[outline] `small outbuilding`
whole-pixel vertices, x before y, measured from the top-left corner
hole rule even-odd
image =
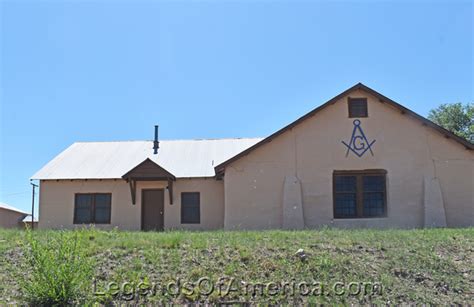
[[[34,229],[36,229],[38,226],[38,219],[35,215],[34,220],[32,216],[33,215],[27,215],[22,221],[25,228]]]
[[[4,203],[0,203],[0,228],[22,228],[23,226],[23,219],[27,216],[30,214],[14,207],[6,204]]]

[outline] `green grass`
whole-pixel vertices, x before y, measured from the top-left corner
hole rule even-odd
[[[130,299],[134,302],[251,302],[274,303],[280,302],[333,303],[406,303],[459,304],[474,303],[474,228],[466,229],[400,230],[344,230],[326,229],[310,231],[294,231],[190,232],[178,231],[159,233],[152,233],[90,230],[81,232],[86,238],[82,243],[83,257],[94,265],[93,279],[88,280],[89,287],[81,290],[81,298],[89,302],[125,302]],[[14,302],[18,303],[31,302],[31,298],[25,292],[19,281],[31,279],[31,274],[25,267],[24,244],[28,238],[24,231],[0,230],[0,303]],[[34,231],[34,237],[45,249],[54,242],[72,236],[76,232]],[[307,258],[296,255],[297,249],[303,249]],[[360,284],[368,290],[356,293]],[[209,281],[214,284],[214,291],[208,291]],[[219,291],[218,280],[225,280]],[[372,284],[382,286],[373,291]],[[229,284],[235,291],[228,292]],[[195,285],[201,280],[201,288]],[[286,291],[280,290],[286,283]],[[293,285],[297,291],[291,292]],[[179,280],[180,287],[175,287]]]

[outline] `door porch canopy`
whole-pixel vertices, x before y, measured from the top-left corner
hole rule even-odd
[[[168,188],[170,204],[173,204],[173,183],[176,179],[175,176],[163,168],[153,161],[148,158],[142,162],[121,177],[129,183],[131,192],[132,204],[135,205],[136,203],[136,185],[137,181],[167,181],[168,185],[167,190]]]

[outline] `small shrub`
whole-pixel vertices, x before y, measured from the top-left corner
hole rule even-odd
[[[88,296],[87,290],[89,289],[93,275],[93,268],[91,259],[87,257],[85,245],[90,232],[84,230],[76,231],[61,231],[54,233],[50,233],[40,239],[38,235],[27,229],[23,248],[24,258],[22,269],[22,273],[19,280],[25,300],[30,303],[36,305],[61,305],[78,302],[84,299]]]

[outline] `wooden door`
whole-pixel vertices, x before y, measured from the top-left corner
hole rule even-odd
[[[145,231],[151,231],[149,230],[159,231],[163,230],[164,226],[164,189],[143,189],[142,192],[142,208],[141,229]]]

